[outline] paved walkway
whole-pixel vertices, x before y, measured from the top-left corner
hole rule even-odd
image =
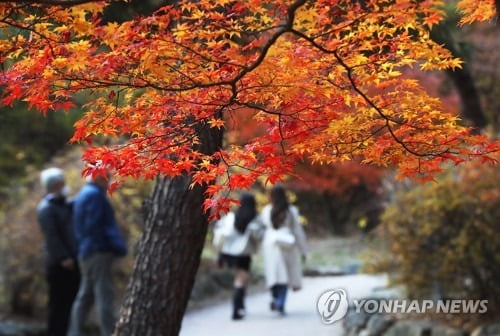
[[[332,325],[323,325],[316,311],[316,300],[327,289],[342,288],[346,290],[350,300],[369,296],[373,288],[385,286],[387,281],[386,276],[358,275],[348,276],[305,278],[304,287],[300,292],[289,292],[286,308],[288,314],[284,317],[279,317],[269,310],[269,293],[261,293],[250,296],[246,299],[247,317],[242,321],[231,321],[229,317],[231,308],[229,302],[220,304],[189,313],[185,316],[180,336],[187,336],[282,336],[342,336],[341,322],[337,322]]]

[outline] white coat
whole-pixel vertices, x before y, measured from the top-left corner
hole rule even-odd
[[[262,238],[263,225],[258,221],[254,220],[249,223],[244,233],[237,231],[234,225],[235,219],[235,213],[230,212],[216,223],[214,230],[213,244],[217,251],[234,256],[248,256],[254,254],[257,250],[260,241]]]
[[[278,230],[273,228],[271,218],[272,205],[266,205],[262,211],[260,216],[260,220],[266,228],[262,246],[266,284],[269,288],[276,284],[286,284],[295,289],[300,289],[302,286],[302,272],[301,255],[306,255],[308,249],[305,234],[299,220],[299,216],[298,209],[294,206],[290,206],[288,214],[282,227]],[[278,243],[278,237],[284,231],[290,233],[295,237],[293,244],[286,248]]]

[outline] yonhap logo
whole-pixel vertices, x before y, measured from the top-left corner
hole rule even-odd
[[[319,298],[317,302],[317,309],[323,323],[327,324],[331,324],[341,319],[346,315],[348,308],[348,303],[347,294],[344,289],[333,289],[324,292]]]

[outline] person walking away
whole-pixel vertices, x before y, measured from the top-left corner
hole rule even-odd
[[[219,252],[219,263],[223,266],[227,266],[234,271],[234,290],[232,304],[232,320],[241,320],[245,315],[245,300],[246,288],[250,274],[251,257],[257,250],[259,242],[262,237],[262,225],[256,221],[257,214],[255,197],[248,193],[243,193],[240,199],[240,205],[236,212],[231,212],[217,222],[214,231],[214,245]]]
[[[94,302],[101,336],[108,336],[112,334],[115,322],[114,305],[114,284],[112,278],[112,265],[117,257],[126,255],[127,251],[126,246],[117,226],[113,209],[106,195],[110,176],[108,172],[104,174],[98,174],[81,189],[74,202],[74,214],[73,218],[78,248],[78,255],[80,262],[82,274],[82,282],[72,310],[69,336],[81,336],[82,329]]]
[[[45,245],[46,277],[48,285],[48,303],[47,336],[66,336],[69,324],[71,308],[79,287],[80,275],[77,260],[77,251],[72,224],[72,214],[71,203],[65,198],[65,178],[64,173],[61,169],[53,167],[43,170],[40,176],[41,184],[45,192],[44,196],[37,206],[37,215],[39,224],[45,239]]]
[[[295,291],[300,290],[302,286],[302,270],[301,259],[305,260],[307,252],[306,236],[299,221],[299,212],[297,208],[289,204],[285,189],[280,186],[276,186],[271,190],[270,197],[271,202],[262,209],[260,219],[266,228],[262,245],[266,285],[270,289],[272,298],[270,306],[272,311],[276,311],[283,315],[285,314],[285,305],[288,288],[289,286]]]

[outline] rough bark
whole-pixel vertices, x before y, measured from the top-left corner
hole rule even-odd
[[[122,307],[114,335],[125,336],[171,336],[178,335],[199,264],[208,224],[207,216],[202,209],[204,198],[204,187],[189,188],[191,180],[189,175],[172,179],[158,177],[150,202],[146,202],[147,214],[144,231],[138,247],[138,251],[133,272]],[[206,153],[212,153],[221,147],[222,132],[215,129],[204,129],[200,137],[202,141],[201,150]]]

